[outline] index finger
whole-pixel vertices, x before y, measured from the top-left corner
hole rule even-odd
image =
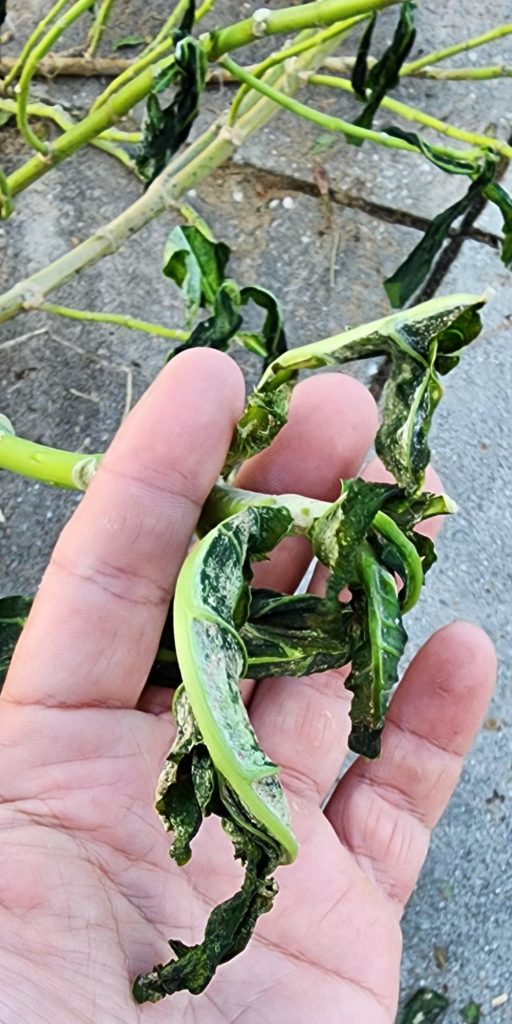
[[[17,647],[1,698],[16,703],[38,703],[57,706],[135,706],[155,655],[175,582],[203,504],[222,468],[236,422],[243,410],[243,376],[230,358],[212,350],[192,350],[178,356],[163,370],[119,430],[82,502],[61,535]]]

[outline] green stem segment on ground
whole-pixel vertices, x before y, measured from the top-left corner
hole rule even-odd
[[[67,4],[70,0],[57,0],[49,12],[39,23],[30,36],[23,48],[17,60],[5,78],[1,89],[5,90],[19,73],[31,51],[53,20]]]
[[[507,158],[512,160],[512,147],[502,141],[483,135],[459,129],[418,109],[386,96],[381,102],[381,106],[392,111],[407,120],[421,124],[445,135],[468,143],[474,146],[498,152]],[[308,77],[309,84],[337,88],[350,93],[355,93],[350,80],[316,73]]]
[[[19,282],[0,297],[0,322],[11,319],[28,306],[40,303],[54,290],[78,272],[119,249],[126,240],[165,210],[177,208],[177,200],[185,192],[196,185],[233,155],[239,145],[267,123],[279,108],[269,99],[258,97],[256,102],[238,121],[235,130],[227,130],[220,121],[212,124],[185,152],[178,154],[141,197],[120,215],[92,235],[85,241],[33,275]],[[338,43],[331,40],[297,57],[297,71],[318,68]],[[292,91],[302,84],[297,75],[292,78],[281,72],[282,88]],[[95,116],[103,115],[101,109]]]
[[[51,303],[41,303],[37,308],[49,313],[80,321],[104,323],[121,326],[139,331],[154,336],[176,340],[183,342],[189,338],[190,333],[182,330],[168,328],[125,315],[110,313],[79,310]]]
[[[112,9],[116,0],[103,0],[87,39],[86,50],[86,55],[92,57],[96,54],[107,25]]]
[[[397,149],[418,154],[422,151],[418,147],[404,140],[395,138],[385,133],[363,128],[341,119],[324,113],[308,106],[293,98],[288,96],[250,74],[226,56],[223,61],[224,67],[235,77],[281,105],[285,109],[318,125],[328,131],[339,132],[358,139],[371,141],[383,147]],[[475,161],[475,170],[479,151],[455,151],[437,147],[437,152],[456,157]],[[332,83],[340,81],[333,77]]]
[[[404,64],[401,70],[401,75],[409,75],[414,74],[423,68],[437,63],[463,52],[465,52],[512,33],[512,24],[505,24],[478,36],[446,48],[436,51],[427,54],[415,61]]]
[[[30,128],[27,119],[27,107],[29,100],[29,92],[30,84],[39,62],[50,50],[59,37],[86,11],[92,7],[95,0],[78,0],[74,5],[58,20],[28,55],[22,70],[19,85],[15,88],[18,95],[17,122],[19,130],[27,142],[42,154],[46,154],[48,150],[47,144],[41,141]]]

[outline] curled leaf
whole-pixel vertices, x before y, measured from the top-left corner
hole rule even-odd
[[[186,305],[188,322],[192,321],[200,307],[212,306],[225,277],[225,269],[230,257],[230,249],[225,243],[217,241],[204,222],[198,224],[177,227],[171,232],[164,251],[163,274],[175,282],[182,291]]]
[[[233,281],[228,280],[223,282],[215,297],[213,315],[197,324],[187,341],[170,352],[167,358],[167,362],[179,353],[195,347],[207,347],[226,352],[230,341],[244,320],[239,312],[240,300],[240,293],[236,285]]]
[[[436,1024],[442,1017],[449,1006],[449,1000],[442,994],[426,988],[421,988],[408,1000],[399,1016],[398,1024]]]
[[[416,32],[414,25],[414,12],[416,4],[412,2],[406,2],[401,5],[400,16],[392,41],[380,60],[376,62],[368,73],[367,66],[367,54],[369,49],[373,27],[371,22],[364,34],[358,54],[353,77],[357,78],[355,89],[358,96],[366,104],[365,109],[353,124],[368,129],[372,127],[374,117],[387,92],[399,85],[399,72],[414,43]],[[362,140],[356,139],[352,136],[347,136],[347,142],[360,146]]]

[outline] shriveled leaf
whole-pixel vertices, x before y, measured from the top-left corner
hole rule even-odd
[[[266,590],[253,590],[251,594],[250,616],[239,633],[247,650],[248,661],[246,673],[249,678],[258,679],[283,675],[303,676],[340,667],[348,662],[350,655],[350,627],[352,612],[349,606],[331,602],[313,595],[288,595]]]
[[[251,301],[266,311],[266,315],[262,330],[258,337],[261,343],[260,353],[264,355],[264,370],[275,359],[284,353],[287,349],[286,339],[281,308],[279,303],[275,296],[268,290],[257,286],[248,286],[241,289],[240,295],[242,306]]]
[[[145,40],[143,36],[139,34],[133,34],[121,38],[114,42],[113,47],[115,49],[119,49],[137,46],[145,42]]]
[[[167,358],[167,362],[179,353],[195,347],[207,347],[226,352],[230,341],[244,320],[239,312],[240,300],[240,293],[235,283],[227,280],[220,287],[215,297],[213,315],[197,324],[187,341],[170,352]]]
[[[177,727],[176,738],[158,782],[156,809],[165,828],[174,832],[174,840],[171,850],[171,855],[179,865],[186,864],[191,856],[190,843],[200,827],[204,812],[196,796],[192,773],[192,758],[197,746],[202,744],[202,737],[194,717],[184,688],[180,687],[176,692],[173,703],[173,711]]]
[[[399,19],[392,42],[383,55],[364,76],[364,85],[362,72],[366,70],[367,53],[371,39],[371,32],[368,40],[362,39],[367,52],[361,56],[357,83],[359,96],[366,104],[365,109],[353,124],[367,129],[372,127],[374,117],[387,92],[399,85],[399,72],[414,43],[416,32],[414,25],[414,12],[416,4],[412,2],[404,2],[401,6]],[[361,145],[362,141],[349,135],[346,141],[356,145]]]
[[[15,596],[0,598],[0,689],[2,688],[11,660],[13,653],[31,608],[33,599],[29,597]]]
[[[141,176],[148,186],[160,173],[187,138],[198,111],[200,97],[204,88],[207,69],[207,59],[201,44],[190,36],[185,36],[176,43],[174,63],[159,73],[148,99],[142,129],[143,137],[138,149],[136,164]],[[162,108],[157,95],[171,85],[177,85],[175,96],[167,107]]]
[[[285,423],[291,394],[300,370],[341,364],[368,357],[387,355],[392,363],[391,374],[384,391],[383,421],[376,440],[378,453],[401,487],[420,493],[429,456],[427,436],[433,413],[442,392],[436,375],[446,373],[457,364],[460,351],[476,337],[482,327],[478,313],[486,298],[463,295],[438,299],[314,344],[286,352],[272,363],[249,398],[245,411],[237,427],[224,470],[226,474],[241,460],[253,455],[267,447]]]
[[[453,223],[471,209],[480,197],[494,171],[494,164],[489,164],[483,174],[471,184],[465,196],[435,217],[421,240],[391,277],[385,280],[384,286],[392,307],[397,308],[404,306],[425,281],[435,258],[441,249]],[[510,213],[510,221],[512,225],[512,203]]]
[[[309,534],[314,553],[321,563],[330,568],[331,574],[327,583],[327,595],[337,601],[339,593],[356,578],[356,564],[359,547],[366,537],[376,514],[388,497],[398,490],[392,485],[375,483],[357,479],[343,482],[341,496],[314,524]]]
[[[512,199],[501,185],[493,181],[486,186],[482,191],[488,200],[497,205],[503,217],[503,230],[504,238],[501,250],[501,260],[508,269],[512,269]]]
[[[382,566],[370,545],[365,542],[359,547],[357,568],[360,588],[354,588],[352,603],[357,621],[357,633],[354,640],[351,672],[345,684],[346,688],[353,693],[350,714],[352,727],[348,742],[351,750],[370,759],[380,756],[380,738],[393,689],[398,680],[398,665],[407,641],[407,635],[403,626],[394,577]]]
[[[449,1005],[448,999],[442,994],[426,988],[421,988],[406,1003],[398,1020],[398,1024],[434,1024],[442,1018]]]
[[[368,69],[368,57],[377,17],[376,12],[373,12],[366,25],[361,37],[351,78],[352,87],[357,98],[366,103],[367,98],[366,93]]]
[[[417,133],[405,130],[395,126],[386,126],[380,130],[386,134],[415,146],[431,162],[440,169],[448,173],[453,173],[471,176],[475,174],[476,166],[474,161],[448,153],[441,147],[430,145]]]
[[[133,996],[139,1004],[148,1001],[155,1002],[180,990],[187,990],[193,994],[198,994],[204,990],[211,980],[220,964],[227,962],[243,950],[250,938],[259,917],[270,910],[277,891],[276,883],[269,876],[278,864],[279,856],[272,847],[266,847],[247,831],[241,828],[232,820],[225,820],[224,827],[234,843],[236,856],[245,864],[246,872],[241,891],[215,908],[211,913],[206,926],[204,940],[200,945],[188,946],[180,941],[171,940],[169,945],[177,958],[164,965],[156,965],[152,972],[138,977],[133,985]]]
[[[196,10],[196,0],[189,0],[188,5],[181,19],[178,32],[183,36],[190,35],[192,32],[194,25]]]
[[[174,229],[170,235],[164,251],[163,264],[163,273],[175,282],[182,291],[186,305],[188,322],[192,321],[200,307],[212,306],[225,277],[225,269],[230,257],[230,249],[225,243],[217,241],[204,222],[199,225],[185,225]]]

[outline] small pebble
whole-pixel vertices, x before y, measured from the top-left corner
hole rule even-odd
[[[244,200],[244,195],[242,191],[240,190],[234,190],[232,196],[234,201],[238,203],[242,203]]]
[[[294,209],[295,205],[295,203],[292,197],[288,196],[284,197],[282,202],[283,208],[287,209],[288,210]]]
[[[269,209],[274,210],[278,208],[280,204],[280,200],[278,199],[272,199],[269,203]]]
[[[507,993],[504,993],[491,1000],[491,1007],[494,1009],[503,1006],[507,1002],[509,997]]]
[[[187,194],[190,198],[194,198],[197,196],[197,192],[196,189],[192,188],[193,189],[188,190]]]

